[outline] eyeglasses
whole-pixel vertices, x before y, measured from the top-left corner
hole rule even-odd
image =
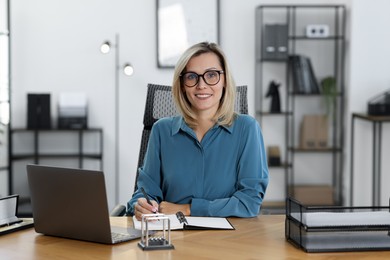
[[[189,87],[193,87],[198,84],[200,77],[202,77],[205,83],[210,86],[215,85],[220,81],[220,74],[224,74],[224,71],[220,70],[221,71],[215,70],[210,70],[202,74],[198,74],[194,72],[187,72],[180,75],[185,86]]]

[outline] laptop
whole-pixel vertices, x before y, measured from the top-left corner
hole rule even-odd
[[[100,171],[56,167],[37,165],[27,165],[27,172],[30,191],[35,232],[47,235],[107,244],[115,244],[121,242],[137,239],[141,237],[141,231],[133,228],[110,227],[110,222],[105,185],[104,173]]]

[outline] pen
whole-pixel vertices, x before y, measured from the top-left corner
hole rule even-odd
[[[141,187],[141,191],[146,199],[148,204],[154,207],[149,198],[149,197],[145,191],[143,187]],[[157,213],[156,209],[153,213]]]
[[[184,214],[180,211],[179,210],[176,214],[177,217],[180,223],[183,223],[188,225],[187,219],[186,218]]]

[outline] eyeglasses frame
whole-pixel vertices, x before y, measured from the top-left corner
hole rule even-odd
[[[224,70],[207,70],[202,74],[198,74],[194,72],[189,71],[181,74],[179,76],[182,80],[182,82],[185,86],[190,88],[195,87],[199,82],[201,76],[203,80],[207,85],[212,86],[213,86],[219,83],[221,78],[221,76],[220,75],[225,73]],[[191,86],[186,85],[184,82],[183,76],[188,73],[191,73],[198,76],[197,80],[195,84]],[[205,80],[204,75],[209,72],[217,72],[219,76],[219,77],[218,81],[214,84],[210,84]]]

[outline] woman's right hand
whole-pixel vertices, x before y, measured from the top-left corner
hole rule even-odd
[[[134,207],[134,214],[137,220],[141,221],[143,213],[144,214],[149,214],[158,213],[158,210],[159,206],[157,202],[153,200],[151,200],[152,205],[149,205],[146,199],[144,198],[139,198],[136,203]]]

